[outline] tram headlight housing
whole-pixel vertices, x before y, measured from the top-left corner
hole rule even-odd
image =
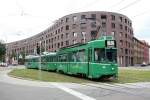
[[[102,66],[103,69],[107,68],[105,67],[107,66]]]

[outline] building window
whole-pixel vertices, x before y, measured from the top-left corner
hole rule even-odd
[[[69,30],[69,25],[66,25],[66,30]]]
[[[111,20],[115,20],[115,16],[113,15],[111,15]]]
[[[124,36],[123,35],[122,31],[121,33],[120,31],[120,37]]]
[[[61,33],[63,31],[63,27],[61,27]]]
[[[80,23],[80,28],[82,29],[86,29],[86,23]]]
[[[77,21],[77,17],[75,16],[73,16],[73,22],[76,22]]]
[[[125,23],[127,23],[127,19],[125,19]]]
[[[57,34],[57,30],[56,29],[55,34]]]
[[[115,31],[112,31],[111,34],[113,36],[115,36]]]
[[[106,31],[102,31],[101,34],[101,36],[106,36]],[[100,34],[99,32],[98,34]]]
[[[81,32],[82,37],[85,37],[86,36],[86,32]]]
[[[120,25],[120,29],[123,29],[123,25],[121,23]]]
[[[73,40],[73,44],[76,44],[77,42],[77,40]]]
[[[86,15],[81,15],[81,20],[85,19],[86,17]]]
[[[123,40],[120,40],[120,46],[123,46]]]
[[[125,54],[128,54],[128,49],[125,49]]]
[[[59,48],[60,47],[60,43],[58,43],[57,47]]]
[[[81,39],[81,43],[85,43],[85,40],[83,39]]]
[[[63,42],[61,42],[61,48],[63,46]]]
[[[128,43],[126,40],[126,48],[128,44]]]
[[[61,34],[61,39],[63,39],[63,34]]]
[[[125,38],[127,38],[127,34],[125,34]]]
[[[66,38],[70,37],[69,36],[69,33],[66,33]]]
[[[63,22],[63,20],[61,20],[61,25]]]
[[[123,48],[121,48],[121,52],[123,55]]]
[[[111,27],[114,28],[115,28],[115,23],[111,23]]]
[[[107,17],[106,15],[105,15],[101,15],[101,19],[105,19],[106,21]]]
[[[58,36],[58,41],[59,39],[59,34]]]
[[[72,29],[74,29],[78,26],[75,24],[74,24],[72,25]]]
[[[60,33],[60,29],[58,29],[58,33]]]
[[[91,39],[94,40],[96,39],[97,31],[91,31]]]
[[[91,14],[91,18],[94,20],[96,20],[96,14]]]
[[[106,28],[106,23],[104,22],[102,22],[102,28]]]
[[[66,18],[66,24],[69,20],[69,18]]]
[[[73,37],[77,37],[77,33],[73,32]]]
[[[119,17],[120,22],[122,22],[122,17]]]
[[[130,23],[130,28],[132,25],[132,23]]]
[[[125,26],[125,31],[127,31],[127,26]]]
[[[66,46],[70,45],[69,44],[69,40],[66,41]]]
[[[94,28],[96,27],[96,22],[91,22],[91,27]]]

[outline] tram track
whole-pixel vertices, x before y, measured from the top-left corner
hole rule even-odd
[[[80,85],[92,87],[100,89],[102,89],[110,91],[117,93],[123,93],[128,95],[132,95],[136,96],[141,97],[144,99],[149,99],[150,97],[143,96],[142,94],[138,92],[134,93],[133,90],[134,92],[133,88],[132,88],[125,86],[124,86],[117,84],[114,85],[106,83],[102,83],[94,84],[90,83],[86,84],[87,83],[83,83]]]

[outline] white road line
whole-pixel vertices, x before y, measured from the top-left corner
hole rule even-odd
[[[61,85],[62,84],[52,83],[54,86],[60,89],[73,95],[83,100],[95,100],[97,99],[93,98],[81,93],[71,89]]]

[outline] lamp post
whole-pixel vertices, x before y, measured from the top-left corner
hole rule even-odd
[[[40,50],[39,59],[39,80],[41,80],[41,41],[39,41],[40,46]]]
[[[25,58],[27,54],[27,46],[28,44],[26,40],[25,45]]]

